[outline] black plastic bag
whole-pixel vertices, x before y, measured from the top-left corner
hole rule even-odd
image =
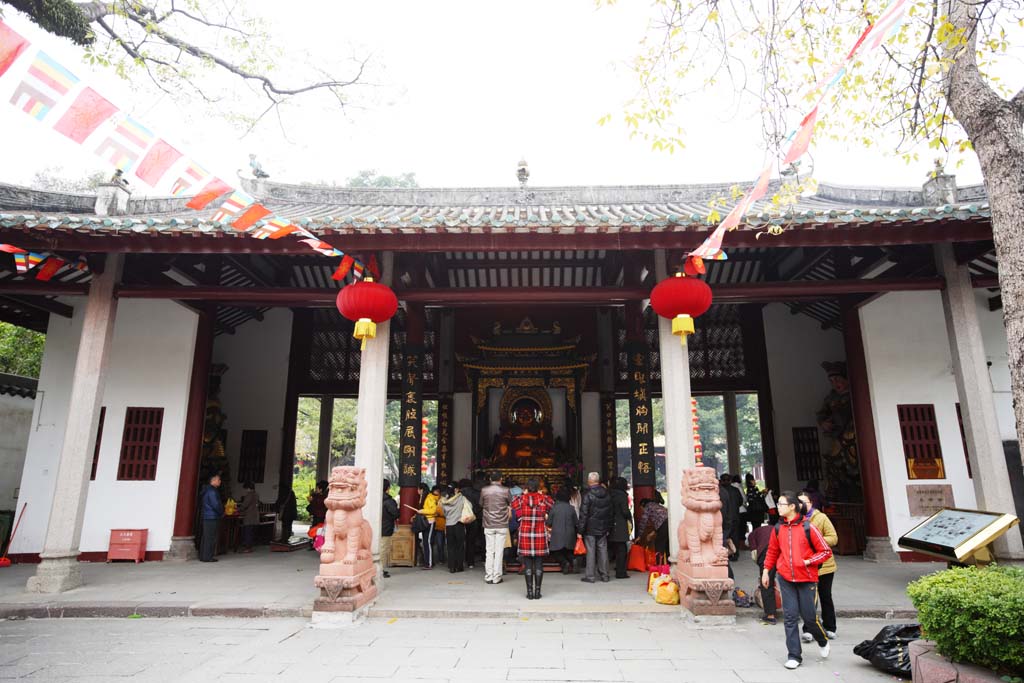
[[[908,644],[921,638],[920,624],[897,624],[884,627],[872,640],[865,640],[854,648],[854,653],[869,661],[876,668],[886,673],[910,679],[912,675]]]

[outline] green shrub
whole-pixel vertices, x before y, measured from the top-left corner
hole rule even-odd
[[[955,568],[931,574],[909,584],[908,594],[917,610],[924,637],[935,642],[940,653],[954,661],[977,664],[1005,674],[1024,674],[1024,569],[992,565],[986,568]]]

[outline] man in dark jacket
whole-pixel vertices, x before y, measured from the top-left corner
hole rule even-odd
[[[383,503],[380,547],[379,545],[380,559],[384,578],[390,578],[391,556],[392,538],[399,515],[399,509],[397,503],[390,493],[391,483],[387,478],[383,480]]]
[[[609,494],[613,510],[613,523],[609,536],[608,544],[611,555],[614,559],[617,579],[629,578],[627,571],[627,553],[626,546],[631,534],[632,517],[629,507],[626,479],[620,477],[614,477],[611,482]]]
[[[219,523],[224,513],[223,504],[218,490],[221,484],[221,478],[219,473],[211,476],[208,483],[204,488],[201,497],[202,538],[201,538],[199,558],[201,562],[218,562],[214,556],[217,544]]]
[[[612,528],[613,514],[612,500],[608,492],[600,483],[600,474],[593,472],[588,475],[588,488],[583,497],[579,518],[578,530],[583,536],[587,552],[585,576],[581,580],[588,583],[595,583],[595,572],[602,582],[610,581],[608,570],[608,535]]]
[[[738,552],[739,545],[736,541],[737,534],[741,534],[740,525],[740,507],[742,503],[742,495],[732,484],[730,474],[722,474],[720,478],[719,494],[722,505],[721,509],[723,534],[723,545],[728,548],[730,539]],[[730,561],[736,559],[735,553],[730,553],[729,577],[733,579],[733,572]]]

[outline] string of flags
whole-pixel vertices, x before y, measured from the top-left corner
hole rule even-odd
[[[367,264],[321,240],[309,231],[272,212],[249,195],[208,172],[205,168],[94,90],[43,50],[37,50],[8,102],[78,145],[90,147],[97,156],[125,174],[129,173],[146,185],[179,196],[195,192],[186,206],[194,211],[216,206],[212,220],[259,239],[278,239],[294,234],[317,253],[342,259],[332,278],[341,281],[350,273],[360,279],[367,270],[379,278],[379,273],[373,263]],[[0,79],[29,50],[31,43],[0,20]],[[17,250],[12,252],[19,274],[39,266],[38,279],[50,279],[66,262],[50,254],[37,254]]]
[[[813,106],[800,122],[783,140],[789,144],[781,165],[793,164],[806,153],[814,134],[821,106],[830,90],[840,82],[847,72],[847,65],[857,55],[865,55],[876,50],[900,30],[905,16],[907,0],[891,0],[875,21],[864,30],[846,56],[815,84],[805,99],[814,101]],[[700,246],[689,253],[684,264],[685,273],[692,275],[705,272],[704,260],[727,260],[727,255],[721,246],[726,232],[736,229],[747,210],[767,193],[770,177],[774,162],[769,162],[759,175],[757,180]],[[782,226],[771,226],[766,232],[771,235],[781,234]]]
[[[48,281],[68,263],[65,259],[49,253],[42,254],[28,251],[13,245],[0,243],[0,252],[12,254],[14,260],[17,273],[23,275],[38,267],[39,269],[36,273],[36,279],[42,281]],[[84,271],[88,269],[88,265],[84,256],[80,256],[71,266],[77,270]]]

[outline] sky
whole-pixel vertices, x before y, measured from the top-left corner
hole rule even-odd
[[[313,69],[344,75],[351,72],[354,57],[370,57],[364,85],[350,89],[350,105],[343,109],[315,95],[284,111],[281,125],[271,116],[248,136],[224,117],[225,107],[179,102],[147,85],[142,77],[122,80],[112,70],[84,65],[80,48],[43,32],[11,9],[4,20],[114,102],[212,170],[232,180],[254,152],[274,181],[343,183],[364,168],[387,174],[414,173],[422,187],[513,186],[519,158],[528,160],[532,186],[666,184],[744,181],[756,177],[765,157],[757,119],[734,114],[731,92],[708,91],[681,108],[687,148],[672,155],[652,151],[647,143],[631,139],[618,120],[636,85],[627,65],[649,23],[649,2],[628,0],[599,9],[592,0],[493,2],[458,0],[440,3],[332,1],[313,4],[247,0],[245,10],[266,20],[288,60],[277,75],[285,79]],[[14,69],[0,80],[1,182],[26,183],[37,169],[57,165],[73,178],[106,168],[90,150],[75,145],[7,103],[21,71]],[[848,185],[921,186],[933,164],[929,154],[909,166],[893,155],[831,143],[812,147],[813,170],[817,180]],[[229,96],[245,86],[219,72],[202,75]],[[955,170],[960,185],[981,182],[975,161]],[[601,127],[597,120],[609,112],[617,122]]]

